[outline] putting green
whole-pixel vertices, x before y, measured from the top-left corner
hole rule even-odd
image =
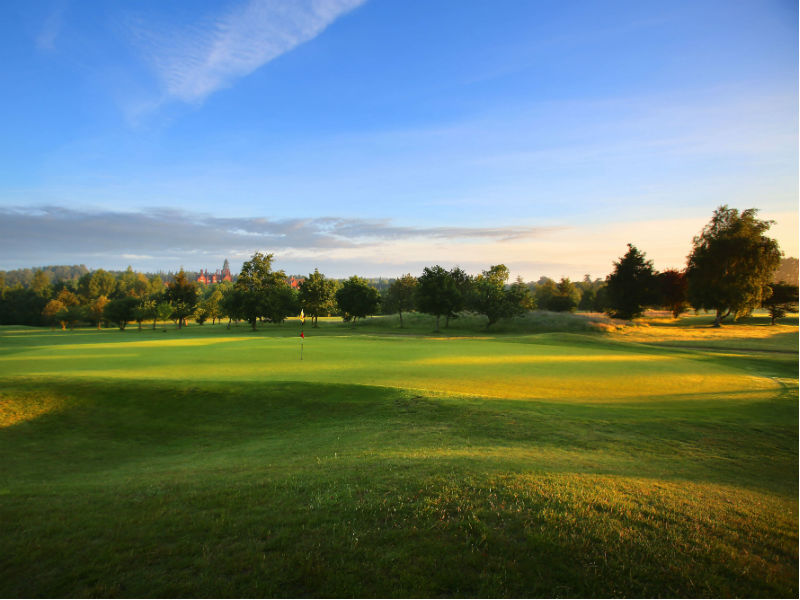
[[[402,388],[437,394],[455,394],[510,399],[576,402],[605,402],[680,399],[689,395],[736,398],[759,398],[782,388],[775,380],[711,362],[686,352],[648,349],[603,343],[592,336],[572,336],[560,342],[551,334],[529,337],[524,340],[441,338],[437,339],[391,336],[307,336],[300,361],[300,339],[288,337],[212,335],[208,337],[175,338],[179,332],[129,332],[84,337],[80,343],[38,344],[21,348],[20,352],[0,354],[0,376],[63,378],[203,381],[222,381],[340,383]],[[69,340],[69,334],[59,338],[58,342]]]

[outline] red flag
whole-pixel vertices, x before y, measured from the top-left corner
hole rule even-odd
[[[304,334],[302,331],[300,334],[300,337],[304,339]]]

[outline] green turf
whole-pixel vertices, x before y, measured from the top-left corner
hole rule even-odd
[[[117,332],[0,327],[0,596],[796,596],[798,592],[798,421],[796,320],[770,328],[763,317],[713,332],[702,319],[657,320],[603,332],[577,317],[557,322],[569,332],[555,332],[551,318],[533,314],[515,335],[509,323],[490,333],[467,318],[453,323],[449,333],[431,334],[431,321],[413,314],[402,331],[394,319],[373,319],[353,329],[333,321],[309,328],[301,363],[297,321],[259,329],[213,326]]]

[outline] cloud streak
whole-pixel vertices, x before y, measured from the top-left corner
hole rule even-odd
[[[251,0],[243,5],[225,14],[201,21],[177,31],[173,28],[153,33],[142,25],[137,36],[168,97],[186,102],[200,102],[215,91],[230,86],[235,80],[248,75],[270,61],[317,36],[339,17],[363,3],[366,0],[305,0],[286,2],[274,0]]]
[[[201,261],[204,256],[247,256],[256,249],[298,256],[329,256],[343,253],[368,259],[378,247],[397,242],[411,242],[423,244],[493,243],[534,238],[549,232],[554,228],[523,226],[501,227],[416,227],[395,225],[391,221],[328,217],[313,219],[223,218],[166,208],[154,208],[144,212],[85,211],[53,206],[42,206],[34,208],[18,207],[0,208],[0,253],[8,263],[0,266],[10,268],[37,261],[63,261],[67,255],[82,263],[95,256],[123,259],[151,259],[155,257],[167,257],[193,263]]]

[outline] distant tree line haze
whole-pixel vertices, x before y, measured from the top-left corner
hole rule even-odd
[[[562,277],[559,282],[543,276],[535,282],[509,281],[509,270],[504,264],[494,265],[476,275],[470,275],[457,266],[447,269],[439,265],[426,266],[420,275],[406,274],[398,278],[370,280],[355,275],[345,280],[330,279],[316,269],[306,276],[291,276],[273,268],[274,255],[256,252],[233,277],[226,262],[218,276],[209,276],[209,271],[148,274],[132,271],[112,272],[101,269],[91,271],[85,266],[56,266],[0,272],[0,324],[45,325],[67,329],[88,322],[99,328],[112,325],[124,329],[133,322],[141,327],[170,320],[180,329],[192,321],[198,325],[227,319],[227,326],[244,321],[255,330],[262,323],[279,323],[303,310],[315,328],[320,317],[338,316],[355,327],[359,319],[378,314],[397,314],[402,329],[404,314],[416,311],[434,316],[436,332],[464,313],[485,315],[487,329],[502,319],[510,319],[535,309],[559,312],[604,312],[618,319],[635,319],[651,307],[669,310],[675,318],[690,309],[713,312],[713,325],[719,327],[726,318],[740,319],[761,306],[769,311],[773,322],[798,308],[798,259],[784,258],[776,241],[766,235],[773,222],[757,219],[757,209],[740,211],[721,205],[693,241],[685,269],[656,272],[644,253],[630,243],[606,279],[592,279],[588,274],[578,283]]]

